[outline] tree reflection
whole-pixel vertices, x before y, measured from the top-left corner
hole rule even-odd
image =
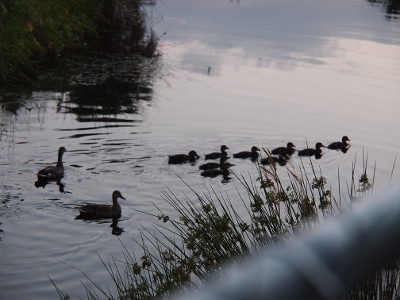
[[[114,77],[109,77],[103,82],[97,85],[82,85],[76,86],[71,92],[70,101],[77,105],[66,107],[67,112],[76,114],[78,117],[78,121],[85,122],[88,117],[92,117],[87,121],[109,121],[109,119],[102,117],[106,115],[115,115],[123,113],[133,114],[138,112],[138,100],[144,100],[145,97],[141,97],[141,95],[149,95],[150,89],[142,86],[135,81],[127,82],[121,81]]]
[[[155,76],[158,71],[158,58],[148,58],[140,56],[136,56],[124,57],[116,55],[102,54],[89,59],[86,57],[75,60],[68,65],[70,73],[68,78],[69,88],[68,86],[69,96],[64,100],[62,113],[72,113],[77,115],[77,120],[81,122],[91,121],[109,122],[107,121],[127,122],[126,119],[117,119],[115,116],[119,114],[136,114],[140,110],[140,101],[152,101],[152,87]]]
[[[6,111],[18,116],[23,111],[22,108],[29,108],[36,99],[35,95],[42,93],[49,92],[55,96],[50,100],[58,100],[57,113],[72,113],[77,115],[80,122],[91,121],[122,121],[115,118],[116,114],[137,114],[140,108],[139,101],[152,101],[153,85],[154,79],[159,69],[159,57],[150,58],[136,55],[126,56],[97,53],[90,56],[79,56],[61,61],[46,73],[41,75],[33,85],[10,91],[0,91],[0,107]],[[42,97],[38,99],[43,101]]]

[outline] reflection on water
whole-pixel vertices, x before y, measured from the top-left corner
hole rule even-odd
[[[120,235],[124,232],[123,228],[117,226],[119,221],[119,219],[117,218],[113,218],[112,224],[110,226],[112,229],[112,233],[111,231],[112,235],[120,236],[118,235]]]
[[[54,180],[50,180],[40,177],[38,177],[38,179],[34,184],[36,188],[40,188],[39,187],[45,188],[46,186],[47,185],[54,182]],[[55,181],[56,183],[59,187],[59,192],[62,193],[66,193],[64,189],[65,188],[65,184],[61,182],[61,179],[59,179]]]
[[[132,123],[136,121],[118,117],[124,114],[135,114],[139,112],[139,101],[150,101],[152,96],[152,84],[157,68],[157,58],[145,60],[142,58],[134,57],[128,58],[106,56],[83,62],[80,60],[71,62],[70,72],[71,76],[66,78],[61,77],[57,85],[66,86],[61,83],[67,80],[69,85],[69,95],[63,105],[62,113],[76,113],[78,122],[95,122]]]
[[[80,122],[105,122],[109,121],[116,122],[134,122],[123,119],[118,119],[117,114],[134,114],[139,112],[139,101],[152,101],[152,86],[158,67],[158,58],[146,59],[139,57],[126,57],[103,55],[99,55],[89,58],[85,56],[59,62],[59,65],[48,73],[42,75],[35,84],[35,89],[42,91],[59,91],[57,108],[57,112],[76,114]],[[20,108],[25,107],[30,110],[35,107],[29,107],[29,100],[35,92],[31,89],[22,89],[16,92],[3,91],[0,97],[1,108],[17,115],[21,113]],[[37,103],[32,104],[38,108]]]

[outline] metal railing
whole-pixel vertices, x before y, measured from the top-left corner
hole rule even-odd
[[[346,292],[365,276],[379,269],[389,262],[400,257],[400,188],[391,192],[368,203],[340,216],[333,222],[324,225],[317,231],[297,239],[287,246],[268,250],[242,263],[228,267],[225,278],[215,278],[209,283],[209,288],[200,292],[173,298],[181,300],[196,300],[205,299],[209,300],[270,299],[334,299]]]

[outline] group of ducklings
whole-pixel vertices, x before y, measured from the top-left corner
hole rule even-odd
[[[88,203],[84,205],[80,205],[78,208],[80,213],[75,219],[93,220],[113,218],[119,218],[121,215],[121,207],[119,203],[118,204],[118,199],[127,199],[121,195],[121,191],[115,190],[112,194],[112,200],[113,204],[111,205]],[[56,166],[49,166],[41,170],[37,174],[38,179],[35,183],[35,187],[44,187],[48,183],[55,181],[59,182],[64,175],[64,168],[62,160],[63,154],[67,151],[65,147],[60,147],[58,151],[58,158]]]
[[[113,204],[111,205],[88,203],[79,207],[80,214],[75,219],[94,220],[108,218],[119,218],[121,214],[121,207],[117,199],[127,199],[121,195],[121,191],[115,190],[112,194],[112,198]],[[215,152],[205,155],[205,160],[212,160],[219,159],[219,163],[213,162],[206,163],[199,166],[202,176],[213,178],[217,176],[222,175],[225,181],[229,179],[229,168],[235,165],[226,161],[229,159],[227,151],[229,149],[226,145],[222,145],[219,152]],[[62,160],[63,154],[67,151],[65,147],[60,147],[58,151],[58,158],[56,166],[49,166],[41,170],[37,174],[38,181],[34,183],[36,187],[44,187],[47,183],[55,181],[59,182],[64,175],[64,168]],[[292,142],[289,142],[286,147],[279,147],[272,150],[270,155],[260,160],[260,163],[264,165],[267,164],[278,163],[283,166],[296,151],[295,146]],[[180,164],[188,162],[194,162],[201,157],[193,150],[187,154],[182,154],[170,155],[168,159],[168,164]],[[326,146],[319,142],[312,148],[308,148],[298,151],[298,156],[314,156],[318,159],[322,156],[322,152],[321,148]],[[244,151],[233,154],[233,158],[238,158],[245,159],[249,158],[253,161],[258,161],[260,148],[253,146],[250,151]],[[347,136],[343,136],[341,142],[335,142],[330,144],[325,148],[336,150],[340,150],[346,153],[350,146],[347,142],[351,140]]]
[[[215,152],[205,155],[205,160],[212,159],[220,159],[219,163],[212,162],[203,164],[199,166],[199,169],[204,171],[200,175],[207,177],[215,177],[219,175],[223,175],[224,179],[228,178],[230,167],[235,166],[227,161],[228,155],[226,150],[230,149],[226,145],[222,145],[219,152]],[[267,157],[261,159],[260,163],[264,165],[273,164],[285,165],[292,155],[296,152],[295,146],[291,141],[284,147],[280,147],[273,149]],[[308,148],[297,151],[299,156],[313,156],[317,159],[322,158],[322,148],[325,147],[332,150],[340,150],[345,154],[350,147],[350,146],[347,142],[351,140],[347,136],[343,136],[341,141],[331,143],[326,147],[320,142],[316,143],[315,148]],[[188,162],[194,162],[201,157],[192,149],[188,154],[182,154],[170,155],[168,158],[168,164],[180,164]],[[249,158],[253,161],[258,161],[260,148],[253,146],[250,151],[244,151],[233,154],[233,158],[240,158],[244,159]]]
[[[210,153],[205,155],[205,160],[211,160],[220,159],[219,163],[213,162],[206,163],[199,166],[199,169],[203,171],[201,172],[201,176],[213,178],[222,175],[225,180],[229,180],[229,168],[235,166],[227,161],[229,158],[226,150],[230,149],[225,145],[221,145],[220,152],[216,152]],[[170,155],[168,158],[168,164],[180,164],[188,162],[194,162],[201,157],[193,150],[188,153],[188,155],[182,154]],[[256,146],[252,146],[251,151],[244,151],[237,153],[233,154],[233,158],[250,158],[253,160],[258,158],[259,154],[258,152],[259,150]]]

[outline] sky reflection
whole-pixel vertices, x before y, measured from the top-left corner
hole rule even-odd
[[[158,6],[158,10],[165,19],[156,26],[162,26],[168,37],[160,44],[166,48],[177,47],[182,44],[186,44],[186,53],[182,54],[182,60],[191,71],[203,72],[205,68],[198,68],[205,62],[213,65],[217,72],[219,68],[218,58],[234,57],[245,64],[249,61],[254,61],[261,67],[273,67],[291,70],[294,68],[293,60],[319,65],[325,63],[319,58],[336,56],[340,46],[338,39],[353,39],[371,41],[378,43],[398,45],[400,41],[400,29],[399,22],[384,22],[384,13],[377,7],[373,7],[365,1],[289,1],[261,0],[230,2],[225,0],[207,1],[186,1],[172,0]],[[197,60],[197,68],[193,65]]]

